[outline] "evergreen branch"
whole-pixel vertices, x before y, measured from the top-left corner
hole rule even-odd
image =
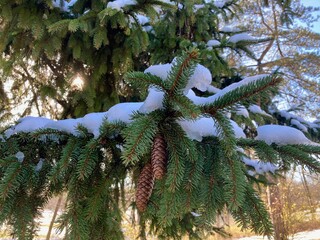
[[[306,145],[295,145],[295,147],[306,153],[318,155],[320,155],[320,146]]]
[[[133,86],[140,89],[145,89],[149,87],[150,86],[154,86],[158,88],[161,88],[159,89],[165,91],[167,90],[161,78],[156,76],[149,73],[135,72],[129,72],[124,77],[127,82]]]
[[[281,157],[282,154],[287,156],[291,158],[295,163],[297,160],[301,164],[306,166],[311,170],[316,172],[320,172],[320,162],[315,159],[315,158],[304,152],[296,147],[295,146],[297,145],[288,145],[284,146],[281,146],[276,149],[279,151]]]
[[[19,176],[22,171],[22,165],[20,162],[16,161],[16,162],[11,163],[4,173],[3,179],[1,179],[0,188],[0,194],[1,198],[5,199],[9,197],[15,193],[15,192],[19,187],[21,183],[21,178],[20,180]]]
[[[253,148],[257,154],[260,160],[267,162],[269,162],[276,163],[278,160],[278,155],[277,151],[273,149],[273,147],[264,142],[264,141],[252,139],[248,139],[240,138],[241,139],[237,139],[237,144],[245,148]]]
[[[49,33],[53,34],[59,32],[59,31],[63,31],[68,29],[68,26],[71,20],[69,19],[66,19],[58,21],[53,24],[51,24],[48,28]]]
[[[143,155],[148,153],[150,151],[154,136],[156,135],[158,127],[158,120],[153,114],[146,115],[135,115],[133,123],[129,124],[125,130],[124,128],[123,134],[125,138],[124,151],[122,156],[121,156],[123,160],[126,165],[133,164],[140,159]]]
[[[265,207],[264,204],[261,199],[257,197],[259,195],[252,188],[250,192],[249,190],[246,195],[246,202],[247,202],[250,209],[250,212],[252,216],[251,225],[252,229],[257,233],[268,236],[271,236],[273,232],[273,225],[271,221],[270,222],[270,217],[268,212]],[[252,206],[254,209],[254,211],[252,211]]]
[[[202,107],[204,113],[207,113],[214,116],[219,109],[223,109],[236,103],[240,101],[246,100],[251,97],[276,85],[280,82],[280,78],[275,77],[274,75],[271,75],[244,85],[239,85],[241,86],[234,89],[232,89],[221,96],[215,97],[215,94],[213,97],[213,102],[207,104]]]
[[[100,134],[100,138],[101,140],[105,138],[112,139],[117,138],[125,128],[126,127],[126,123],[119,121],[111,123],[106,120],[108,119],[105,119],[99,129]]]
[[[56,183],[61,175],[66,173],[69,166],[70,160],[72,156],[72,154],[78,143],[78,140],[75,138],[70,138],[68,142],[64,148],[60,159],[56,166],[52,168],[51,172],[49,174],[49,181],[55,183]]]
[[[243,172],[241,162],[238,155],[236,151],[236,141],[232,126],[229,119],[227,119],[221,112],[217,112],[214,119],[219,125],[217,128],[219,132],[219,136],[221,137],[220,143],[227,163],[226,167],[227,173],[224,177],[226,179],[225,190],[225,197],[228,203],[228,207],[232,210],[237,209],[241,204],[244,200],[245,190],[245,186],[246,182],[245,179],[245,175]]]
[[[99,182],[95,188],[90,191],[91,193],[89,198],[88,199],[88,206],[86,210],[86,218],[90,221],[97,221],[99,220],[99,216],[104,209],[104,194],[109,191],[108,186],[109,184],[110,186],[110,180],[109,178],[105,178],[100,182]]]
[[[194,49],[189,52],[183,52],[182,56],[177,58],[175,63],[174,61],[171,71],[170,69],[170,71],[167,79],[171,86],[168,92],[170,96],[178,92],[176,91],[185,87],[189,78],[192,74],[194,71],[196,64],[195,62],[198,58],[198,54],[199,54],[197,50]]]
[[[88,142],[83,151],[81,155],[80,153],[79,159],[76,170],[77,174],[79,180],[84,180],[90,176],[90,175],[93,171],[96,165],[98,158],[97,148],[98,142],[96,139],[93,139]]]
[[[233,217],[235,218],[236,222],[240,224],[244,230],[245,229],[248,228],[248,224],[252,230],[257,233],[266,236],[271,236],[273,232],[273,226],[270,220],[270,216],[263,203],[261,199],[257,197],[258,195],[253,188],[248,184],[246,188],[245,200],[242,205],[238,210],[232,212]]]
[[[187,147],[190,143],[191,140],[186,137],[185,133],[181,127],[175,122],[170,122],[170,124],[166,124],[162,126],[162,132],[167,143],[168,155],[169,153],[168,159],[166,185],[170,190],[170,191],[175,192],[182,184],[185,171],[185,161],[188,161],[187,156],[187,151],[188,151]]]
[[[184,96],[179,94],[175,95],[171,95],[169,98],[166,94],[165,97],[165,105],[166,105],[170,104],[174,109],[181,113],[182,117],[185,119],[194,119],[198,118],[201,112],[200,110],[191,100]]]

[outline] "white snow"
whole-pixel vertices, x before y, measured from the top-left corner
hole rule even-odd
[[[90,113],[86,115],[82,118],[74,119],[57,120],[57,121],[41,117],[33,117],[29,116],[21,119],[18,124],[5,132],[6,137],[10,137],[12,135],[16,133],[23,132],[32,132],[41,129],[48,128],[66,132],[72,134],[76,136],[78,135],[77,128],[80,124],[81,125],[88,129],[89,132],[93,134],[96,139],[100,134],[99,129],[105,119],[110,122],[116,122],[121,121],[127,123],[131,122],[131,115],[135,112],[137,112],[142,105],[142,102],[122,103],[117,104],[112,107],[106,112]]]
[[[212,77],[211,73],[207,68],[200,64],[197,64],[197,65],[193,74],[190,78],[186,87],[184,91],[185,95],[189,90],[194,87],[203,92],[208,90],[208,88],[212,85],[210,85],[212,81]]]
[[[195,4],[193,7],[193,9],[195,12],[205,7],[205,5],[203,4]]]
[[[153,111],[157,109],[162,109],[163,107],[164,92],[160,90],[155,87],[149,87],[148,92],[149,92],[147,97],[141,107],[140,106],[139,112],[144,113],[148,113]]]
[[[19,120],[17,125],[5,131],[6,138],[7,137],[9,137],[14,134],[20,132],[31,132],[44,128],[44,126],[51,122],[53,122],[53,120],[41,117],[36,117],[28,116]]]
[[[196,120],[178,120],[179,124],[186,133],[186,134],[190,139],[198,141],[202,141],[202,138],[205,137],[214,136],[218,136],[218,133],[216,128],[214,124],[215,124],[212,118],[208,117],[202,117]]]
[[[278,113],[279,115],[287,120],[290,120],[290,122],[293,126],[294,125],[301,130],[305,132],[307,132],[307,127],[311,128],[315,131],[317,131],[317,129],[320,129],[320,124],[316,122],[318,121],[311,122],[307,121],[301,117],[295,115],[287,111],[283,110],[279,111],[275,110],[273,110],[273,113]]]
[[[206,45],[209,47],[219,46],[221,44],[218,40],[212,39],[208,41]]]
[[[274,143],[278,145],[297,144],[320,146],[320,144],[313,142],[306,137],[305,136],[301,131],[295,128],[286,126],[272,125],[264,125],[257,128],[258,136],[254,139],[264,141],[268,144],[270,145],[270,144]]]
[[[39,161],[36,166],[35,169],[36,172],[39,172],[42,168],[44,161],[44,159],[42,158],[40,158]]]
[[[118,122],[120,121],[125,123],[129,123],[132,121],[131,116],[133,113],[138,111],[142,105],[144,103],[140,102],[129,102],[125,103],[120,103],[115,105],[108,110],[106,114],[108,122]]]
[[[267,113],[263,110],[262,110],[260,106],[253,104],[249,106],[248,110],[253,113],[260,114],[265,116],[272,117],[271,115]]]
[[[149,73],[156,76],[160,77],[162,80],[166,80],[171,69],[172,65],[168,63],[169,64],[165,64],[153,65],[151,66],[146,69],[145,69],[144,73]]]
[[[264,162],[257,160],[250,159],[246,157],[243,157],[242,160],[245,164],[254,168],[255,169],[255,173],[260,174],[264,174],[269,172],[274,173],[275,173],[275,171],[279,169],[275,164],[268,162]],[[255,174],[251,171],[250,174],[248,171],[248,174],[253,175],[251,174]]]
[[[232,33],[241,31],[242,30],[236,27],[230,26],[225,26],[221,28],[220,31],[225,32]]]
[[[247,109],[242,105],[240,105],[236,110],[236,112],[235,110],[236,115],[243,116],[247,118],[249,118],[249,113]]]
[[[246,138],[246,136],[243,131],[241,127],[239,127],[239,126],[235,121],[231,120],[230,121],[232,125],[233,129],[233,130],[235,134],[236,138]]]
[[[202,215],[200,214],[195,212],[191,212],[191,214],[195,217],[200,217]]]
[[[240,41],[251,41],[256,40],[255,38],[251,36],[246,33],[238,33],[240,34],[236,34],[232,36],[228,39],[228,42],[236,43]]]
[[[195,120],[179,120],[177,121],[178,123],[186,133],[186,134],[190,139],[198,141],[202,141],[203,137],[215,136],[219,136],[219,132],[218,132],[213,119],[209,117],[200,117],[199,119]],[[238,126],[236,122],[230,120],[235,134],[236,138],[244,138],[246,137],[242,129]]]
[[[221,89],[215,87],[211,85],[207,87],[207,91],[210,93],[216,93],[220,91]]]
[[[138,3],[134,0],[114,0],[116,1],[108,2],[107,7],[108,8],[117,9],[115,10],[121,11],[122,9],[123,8],[129,5],[135,5]]]
[[[320,229],[316,230],[314,230],[306,232],[300,232],[293,235],[292,239],[297,240],[319,240],[320,233]],[[240,238],[237,240],[266,240],[270,239],[268,237],[258,236],[252,236],[250,237],[246,237]]]
[[[43,128],[47,128],[54,129],[67,132],[68,133],[75,135],[77,135],[77,134],[76,130],[79,124],[81,123],[82,119],[83,118],[80,118],[76,119],[67,119],[56,121],[51,121],[44,126]]]
[[[221,8],[225,7],[223,6],[229,1],[227,0],[215,0],[213,3],[216,7]]]
[[[301,123],[296,119],[291,119],[291,125],[294,125],[295,126],[300,130],[304,132],[308,132],[308,130],[306,126]]]
[[[52,0],[53,6],[56,7],[60,8],[61,10],[66,12],[70,10],[70,7],[74,5],[77,1],[78,0],[65,1],[67,0],[62,1],[62,6],[60,2],[61,2],[60,0]]]
[[[99,137],[99,129],[103,122],[106,118],[106,112],[98,112],[93,113],[90,113],[85,115],[80,123],[83,126],[88,129],[89,132],[93,134],[95,138]]]
[[[201,91],[207,91],[207,90],[210,85],[212,81],[212,76],[210,72],[207,68],[200,64],[197,64],[193,74],[190,77],[186,87],[184,90],[185,94],[190,89],[194,87]],[[149,73],[157,76],[164,80],[166,80],[171,70],[172,66],[175,62],[175,58],[171,64],[165,64],[155,65],[151,66],[144,71],[145,73]]]
[[[270,75],[266,74],[259,74],[261,75],[257,75],[245,78],[239,82],[234,83],[224,88],[215,94],[215,95],[205,98],[204,97],[200,98],[198,97],[194,103],[200,105],[210,103],[212,103],[229,92],[234,90],[240,87],[242,87],[260,80]],[[191,99],[192,101],[194,100],[192,99]]]
[[[192,90],[192,93],[190,88],[196,88],[201,91],[205,91],[209,90],[213,91],[217,91],[217,89],[210,85],[212,81],[212,76],[209,70],[201,64],[197,64],[197,65],[185,88],[183,89],[183,93],[188,96],[189,94],[197,98]],[[140,112],[145,113],[151,112],[157,109],[162,109],[163,105],[164,92],[160,90],[153,86],[148,88],[148,95],[143,104],[139,110]],[[162,64],[156,65],[151,66],[144,71],[145,73],[149,73],[156,76],[160,77],[160,78],[165,81],[172,68],[172,64]],[[175,60],[172,61],[175,62]]]
[[[15,156],[20,163],[22,163],[25,157],[24,153],[20,151],[16,153]]]
[[[193,74],[194,75],[190,76],[189,80],[184,90],[184,93],[187,94],[189,89],[193,88],[194,87],[201,91],[207,91],[209,87],[210,88],[212,80],[212,76],[210,72],[207,68],[200,64],[197,64]],[[151,66],[144,71],[145,73],[149,73],[151,74],[159,77],[165,81],[167,78],[169,73],[170,73],[172,66],[175,62],[175,58],[171,64],[165,64],[155,65]]]
[[[140,14],[136,14],[136,16],[138,20],[141,25],[144,25],[150,22],[149,18],[145,16]]]
[[[266,74],[259,74],[261,75],[257,75],[245,78],[239,82],[234,83],[224,88],[216,94],[211,97],[208,97],[208,101],[205,102],[213,102],[220,97],[221,97],[227,93],[236,89],[240,87],[242,87],[251,83],[253,83],[262,79],[270,75]]]

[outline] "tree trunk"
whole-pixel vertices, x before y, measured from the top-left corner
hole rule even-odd
[[[269,208],[271,217],[274,227],[274,239],[277,240],[287,240],[288,238],[288,232],[284,221],[283,212],[283,207],[281,199],[281,194],[279,186],[279,181],[278,183],[277,179],[275,185],[269,186],[267,188],[267,192]]]
[[[61,194],[58,199],[54,212],[52,219],[49,226],[48,232],[46,238],[46,240],[50,240],[52,230],[56,217],[62,201],[63,195]]]

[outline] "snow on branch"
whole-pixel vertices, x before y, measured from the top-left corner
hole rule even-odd
[[[97,139],[100,135],[100,128],[105,120],[110,123],[121,122],[128,124],[132,122],[132,115],[135,113],[147,114],[159,109],[164,109],[163,102],[166,94],[165,83],[172,69],[172,63],[170,64],[155,65],[145,69],[146,81],[154,75],[158,77],[158,80],[150,81],[152,85],[149,88],[149,93],[144,102],[134,102],[120,103],[113,106],[106,112],[94,113],[90,113],[81,118],[76,119],[54,120],[41,117],[32,117],[30,116],[20,119],[17,124],[6,131],[4,135],[8,138],[13,135],[22,132],[33,132],[42,129],[52,129],[78,136],[78,127],[81,126],[87,129]],[[204,106],[201,112],[192,120],[181,118],[176,121],[182,128],[190,139],[200,141],[205,137],[212,136],[219,136],[213,119],[215,115],[203,115],[211,112],[207,110],[211,108],[222,109],[238,102],[256,92],[259,92],[270,86],[275,84],[278,80],[271,75],[262,74],[245,78],[241,82],[234,83],[223,89],[214,91],[215,93],[208,97],[199,97],[193,92],[192,88],[196,88],[201,91],[206,91],[210,92],[212,77],[210,71],[202,65],[197,64],[191,76],[189,76],[186,86],[182,89],[182,97],[186,97],[191,100],[193,104]],[[290,127],[274,125],[266,125],[258,127],[258,135],[255,140],[262,140],[269,144],[274,143],[278,145],[289,144],[296,144],[319,145],[306,138],[302,132],[296,129]],[[243,131],[236,122],[229,119],[236,138],[244,138],[246,137]],[[249,111],[266,115],[266,114],[258,105],[250,105]],[[135,73],[128,74],[128,78],[135,79]],[[136,76],[141,77],[144,73],[140,73]],[[247,112],[242,115],[248,116]],[[144,82],[140,84],[147,86]]]
[[[307,145],[320,146],[320,144],[314,142],[310,140],[299,130],[295,128],[286,126],[274,125],[265,125],[257,128],[258,136],[257,134],[256,140],[261,140],[265,142],[270,145],[273,143],[279,145],[300,144]]]

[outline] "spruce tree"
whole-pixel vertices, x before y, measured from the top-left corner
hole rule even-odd
[[[120,101],[120,97],[127,94],[123,85],[123,74],[129,70],[139,61],[140,54],[146,50],[149,38],[139,22],[139,15],[144,14],[154,19],[157,15],[155,7],[164,6],[172,6],[161,1],[140,1],[119,6],[111,1],[98,0],[94,1],[86,0],[72,1],[73,4],[67,3],[71,1],[53,1],[49,0],[33,1],[0,1],[1,37],[0,49],[2,53],[0,59],[2,79],[15,79],[11,91],[20,98],[15,98],[16,104],[29,100],[29,104],[21,115],[25,116],[30,114],[32,106],[36,106],[39,115],[44,115],[49,112],[53,116],[60,118],[79,117],[89,112],[104,111]],[[73,80],[76,76],[80,76],[84,82],[83,89],[75,89],[71,86]],[[63,109],[62,113],[55,115],[54,103]]]
[[[278,84],[281,78],[277,73],[246,78],[208,97],[190,96],[185,91],[192,91],[190,84],[196,71],[199,51],[191,49],[175,59],[165,79],[151,73],[132,72],[126,75],[126,79],[132,86],[144,89],[148,86],[152,86],[162,93],[161,100],[151,96],[143,103],[123,103],[116,105],[104,114],[89,114],[81,119],[54,121],[42,118],[26,118],[3,134],[1,145],[1,221],[12,226],[14,238],[33,238],[36,228],[35,218],[51,195],[68,190],[68,204],[63,215],[59,219],[60,229],[66,229],[66,238],[75,239],[122,239],[121,222],[124,201],[128,192],[128,177],[136,186],[136,205],[141,218],[140,224],[149,226],[152,233],[163,239],[173,238],[178,239],[187,234],[190,238],[201,238],[203,231],[220,231],[213,226],[217,214],[227,209],[241,226],[267,236],[272,235],[272,226],[267,213],[254,185],[265,181],[264,176],[295,165],[301,165],[315,172],[319,172],[320,164],[318,160],[320,152],[319,144],[310,141],[299,131],[286,127],[274,125],[261,126],[256,139],[245,138],[245,133],[239,134],[239,127],[229,118],[227,113],[229,108],[242,101],[249,101],[257,95]],[[166,171],[162,179],[156,179],[150,162],[154,154],[154,141],[158,138],[162,134],[168,160],[165,164]],[[254,149],[259,161],[250,159],[245,150]],[[150,99],[159,105],[155,108],[147,104]],[[266,136],[264,127],[270,132]],[[120,108],[127,113],[120,114]],[[292,139],[283,135],[291,134]],[[146,103],[148,108],[140,108]]]
[[[269,116],[265,121],[252,106],[258,102],[268,103],[282,77],[278,72],[247,78],[237,74],[236,69],[229,69],[225,56],[232,53],[254,55],[248,48],[252,45],[270,40],[249,38],[241,29],[222,28],[222,23],[235,16],[238,1],[229,1],[225,4],[207,3],[200,1],[179,1],[169,4],[158,1],[138,1],[134,4],[115,6],[121,2],[79,0],[67,11],[50,1],[1,1],[4,53],[2,63],[5,76],[10,77],[14,71],[22,77],[27,76],[30,85],[37,89],[35,96],[42,92],[44,97],[50,96],[63,106],[62,118],[84,116],[80,118],[55,121],[44,118],[23,118],[13,126],[3,131],[0,140],[0,222],[11,227],[13,237],[21,239],[33,239],[36,233],[37,225],[35,218],[40,215],[45,203],[56,194],[67,192],[67,207],[58,220],[60,230],[66,230],[65,239],[121,239],[125,237],[121,227],[122,219],[129,204],[135,214],[140,214],[141,239],[146,235],[146,230],[162,239],[180,239],[187,234],[192,239],[201,239],[204,233],[224,232],[215,226],[215,218],[225,209],[232,214],[240,226],[268,236],[272,235],[272,226],[266,209],[258,194],[257,185],[268,182],[266,176],[273,176],[296,165],[301,165],[315,172],[319,172],[319,145],[309,140],[299,130],[268,124],[276,122]],[[72,90],[67,74],[74,74],[75,69],[85,76],[84,91]],[[138,23],[138,12],[150,17],[150,23]],[[241,109],[250,109],[250,118],[243,116]],[[22,89],[21,77],[16,82],[18,89]],[[38,36],[37,25],[41,25],[43,33]],[[320,129],[319,124],[313,123],[314,132]],[[166,5],[159,11],[152,6]],[[246,126],[247,137],[239,126]],[[128,97],[121,96],[123,86]],[[47,99],[34,98],[41,104]],[[268,125],[259,127],[253,123],[252,118],[260,125]],[[101,113],[84,114],[93,110]],[[142,103],[132,101],[146,98]],[[129,72],[133,68],[142,72]],[[285,134],[291,134],[292,138],[288,139]],[[196,44],[198,49],[189,48]],[[45,73],[50,70],[49,79]],[[116,104],[120,100],[126,102]]]

